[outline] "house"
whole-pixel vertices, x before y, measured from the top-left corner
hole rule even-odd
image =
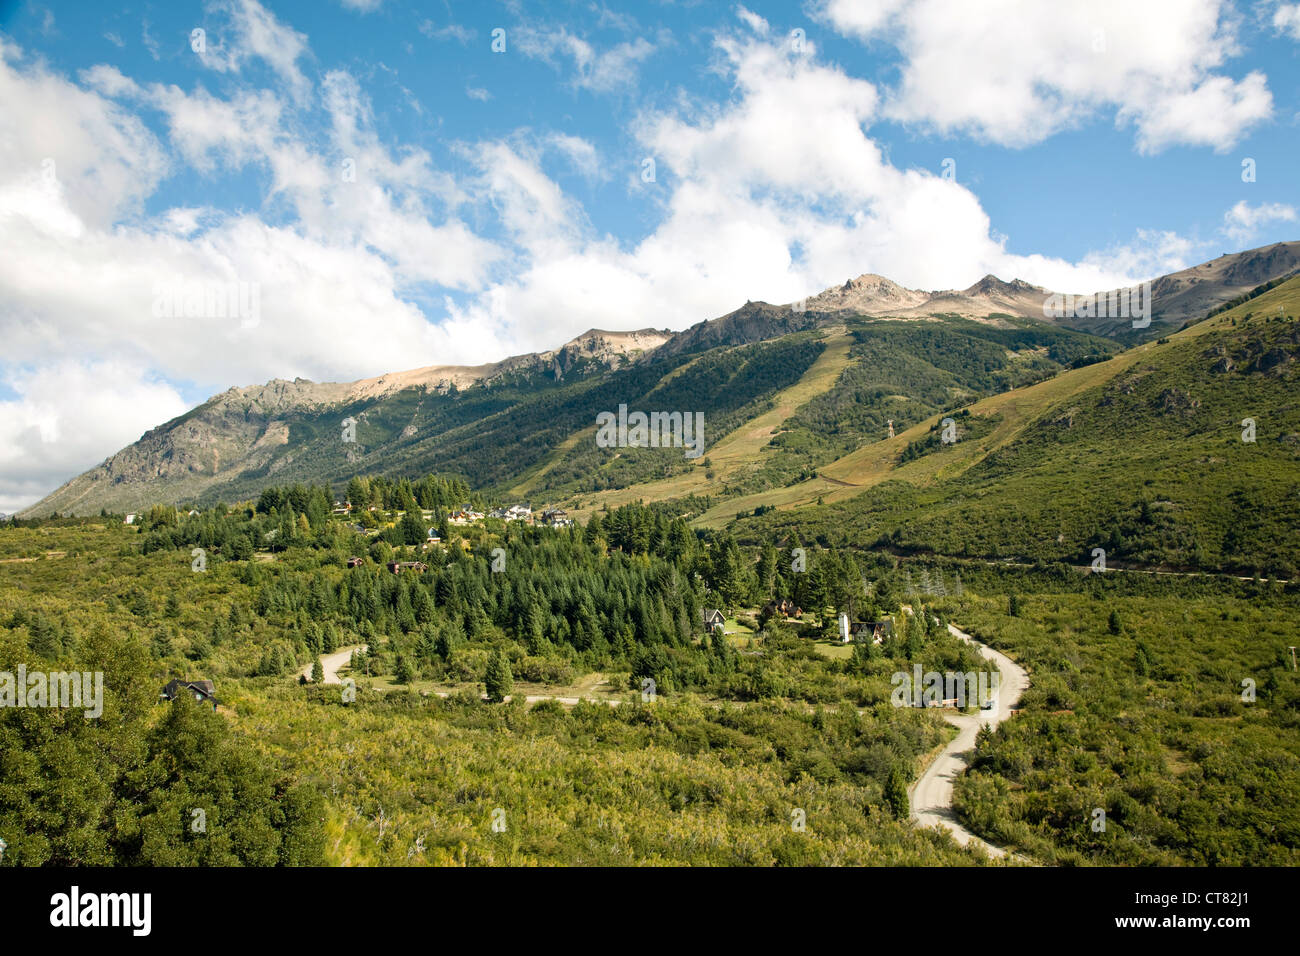
[[[701,611],[703,627],[706,633],[712,633],[716,628],[725,626],[725,617],[719,609],[706,608]]]
[[[421,562],[411,561],[398,562],[394,561],[387,563],[387,567],[390,572],[397,574],[404,570],[415,570],[418,574],[427,570],[427,565]]]
[[[569,527],[573,524],[572,520],[567,516],[567,512],[561,509],[548,509],[542,512],[541,520],[544,525],[557,528]]]
[[[352,556],[347,559],[347,568],[354,568],[363,565],[363,558],[356,556]]]
[[[770,602],[763,607],[761,612],[769,617],[779,615],[784,618],[800,618],[802,615],[802,609],[795,605],[794,602],[784,598],[781,602]]]
[[[862,643],[869,641],[875,645],[880,645],[886,637],[892,637],[894,632],[892,619],[883,621],[861,622],[854,622],[848,625],[848,634],[845,642],[852,641]]]
[[[214,683],[210,680],[188,680],[174,679],[165,686],[160,694],[160,699],[171,701],[180,693],[190,692],[196,701],[204,704],[211,703],[214,712],[219,703],[215,696]]]
[[[531,507],[526,505],[513,505],[506,510],[506,521],[519,520],[527,520],[531,521],[532,517]]]
[[[139,516],[137,513],[129,513],[125,515],[124,524],[133,525]]]

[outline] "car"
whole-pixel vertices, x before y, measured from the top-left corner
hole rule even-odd
[[[988,699],[983,702],[981,709],[986,711],[995,709],[996,705],[996,699]]]

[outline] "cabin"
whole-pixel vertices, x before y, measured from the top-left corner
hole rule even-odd
[[[889,620],[866,622],[850,622],[847,614],[841,613],[839,617],[839,637],[841,642],[846,644],[852,642],[864,643],[868,641],[876,645],[881,645],[886,637],[892,637],[894,633],[893,621]]]
[[[187,692],[191,693],[197,702],[205,704],[210,703],[215,712],[219,703],[215,696],[215,690],[214,683],[210,680],[188,680],[174,679],[165,686],[160,694],[160,700],[173,701],[178,694]]]
[[[712,633],[716,628],[725,626],[725,617],[719,609],[706,608],[701,611],[703,627],[706,633]]]
[[[421,562],[415,561],[406,561],[400,562],[395,561],[386,563],[388,570],[395,574],[399,574],[402,570],[415,570],[418,574],[427,570],[427,565]]]
[[[884,639],[893,636],[894,630],[892,620],[861,622],[855,622],[850,625],[849,636],[851,640],[864,643],[869,640],[872,644],[878,645],[882,644]]]
[[[363,558],[356,556],[352,556],[348,558],[346,563],[348,568],[353,568],[361,566],[363,563]]]
[[[770,617],[779,615],[784,618],[801,618],[803,612],[801,608],[794,604],[794,602],[784,598],[781,602],[770,602],[763,607],[761,613]]]
[[[129,513],[124,516],[124,524],[129,525],[133,525],[136,521],[139,516],[137,513]]]
[[[542,512],[541,521],[545,525],[557,528],[569,527],[573,524],[572,520],[567,516],[567,512],[562,509],[549,509]]]

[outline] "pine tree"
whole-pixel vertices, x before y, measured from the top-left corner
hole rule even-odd
[[[884,791],[884,796],[886,803],[895,819],[904,820],[910,816],[910,807],[906,782],[901,771],[896,766],[891,772]]]
[[[508,659],[503,651],[498,650],[496,654],[489,658],[485,676],[485,685],[488,698],[490,702],[502,702],[513,690],[513,678]]]
[[[414,679],[414,672],[412,667],[405,655],[397,654],[394,673],[394,682],[400,684],[410,684]]]
[[[312,682],[319,684],[324,683],[324,669],[322,660],[318,657],[315,661],[312,668]]]

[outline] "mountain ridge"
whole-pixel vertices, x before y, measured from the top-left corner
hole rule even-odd
[[[856,315],[883,321],[922,321],[938,315],[964,316],[978,326],[1014,332],[1024,326],[1071,329],[1081,325],[1120,339],[1132,332],[1126,319],[1116,329],[1085,320],[1043,320],[1042,309],[1048,291],[1019,279],[1005,281],[988,274],[963,290],[911,291],[884,277],[869,272],[794,304],[750,302],[731,312],[676,332],[647,328],[626,332],[590,329],[556,349],[516,356],[477,366],[429,366],[342,383],[317,383],[301,378],[226,389],[177,418],[146,431],[142,437],[20,512],[22,516],[138,508],[156,500],[192,500],[221,485],[241,488],[299,468],[337,428],[346,413],[365,423],[370,442],[345,451],[346,464],[361,472],[377,467],[437,468],[448,460],[444,447],[421,449],[422,435],[433,426],[455,436],[461,457],[473,453],[476,423],[498,415],[514,401],[546,401],[546,389],[582,387],[582,383],[611,383],[648,363],[667,374],[697,354],[808,335],[819,336]],[[1300,266],[1300,243],[1279,243],[1230,255],[1152,281],[1155,321],[1144,334],[1154,338],[1194,306],[1209,311],[1243,292],[1243,283],[1278,278],[1272,273]],[[529,450],[518,467],[538,464],[536,437],[516,436]],[[381,465],[371,454],[375,448],[396,448],[395,441],[408,450]],[[1058,364],[1087,356],[1081,340],[1057,357]],[[326,480],[345,464],[321,465]],[[474,402],[456,402],[472,393]]]

